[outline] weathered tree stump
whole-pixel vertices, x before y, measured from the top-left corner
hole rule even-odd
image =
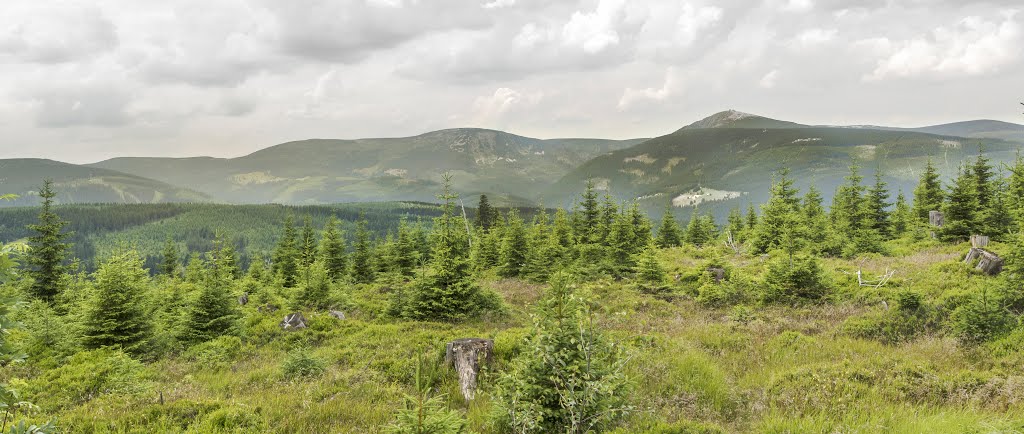
[[[301,312],[296,312],[285,316],[285,317],[280,326],[285,330],[294,330],[303,329],[307,328],[307,321]]]
[[[490,362],[493,355],[493,340],[477,338],[466,338],[447,343],[445,363],[454,366],[459,378],[460,389],[466,401],[470,401],[474,398],[480,366],[481,358],[486,363]]]
[[[942,228],[944,221],[944,215],[941,211],[933,210],[929,212],[929,223],[934,226]]]
[[[247,293],[243,293],[238,299],[239,305],[244,306],[248,304],[249,298]]]
[[[1002,270],[1004,260],[997,255],[982,248],[971,248],[967,254],[963,262],[966,264],[973,264],[977,261],[976,269],[988,275],[998,275]]]
[[[713,278],[716,284],[721,283],[725,278],[725,272],[724,268],[716,267],[712,267],[707,270]]]
[[[343,312],[335,310],[329,310],[329,315],[334,318],[341,320],[345,320],[346,316]]]
[[[988,236],[980,235],[972,235],[970,239],[973,248],[983,248],[988,246],[990,239]]]

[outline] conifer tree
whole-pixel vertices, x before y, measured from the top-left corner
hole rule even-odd
[[[185,270],[185,281],[191,283],[202,283],[207,274],[206,263],[201,257],[198,252],[192,252],[186,265]]]
[[[680,229],[673,216],[672,204],[671,200],[666,206],[655,243],[660,248],[664,248],[677,247],[681,246],[681,238]]]
[[[890,195],[887,189],[887,184],[882,177],[881,169],[877,168],[875,172],[875,184],[868,190],[866,199],[867,205],[867,217],[869,226],[877,232],[881,237],[886,238],[891,235],[890,216],[888,209],[892,204],[888,202]]]
[[[755,228],[752,240],[752,247],[756,253],[765,253],[773,249],[782,247],[786,240],[790,245],[801,239],[800,222],[797,191],[793,186],[793,182],[789,177],[789,169],[784,169],[780,174],[778,181],[773,182],[770,191],[770,197],[767,203],[762,206],[762,214]]]
[[[907,233],[911,228],[916,220],[910,207],[907,203],[904,193],[901,190],[898,194],[892,215],[892,236],[899,237]]]
[[[632,274],[636,267],[636,255],[638,251],[635,240],[635,234],[633,230],[631,217],[625,213],[617,213],[611,225],[606,238],[607,254],[606,267],[614,277],[620,278]]]
[[[235,306],[235,300],[231,293],[231,278],[229,272],[223,267],[219,269],[215,267],[211,271],[203,283],[198,297],[190,306],[188,318],[182,331],[181,341],[190,345],[205,342],[220,336],[234,333],[238,315]]]
[[[473,247],[472,256],[475,270],[485,270],[497,266],[499,262],[499,252],[502,241],[502,231],[493,228],[489,231],[478,231]]]
[[[597,243],[601,243],[607,246],[607,239],[619,214],[619,209],[618,205],[609,192],[605,192],[603,200],[600,209],[600,214],[597,227],[596,234],[592,237],[591,242]]]
[[[529,245],[524,223],[519,214],[517,209],[513,208],[508,212],[507,223],[504,229],[504,236],[499,253],[499,267],[498,272],[501,277],[520,277],[526,260],[527,252]]]
[[[696,206],[692,213],[684,235],[686,242],[699,247],[706,245],[716,237],[717,227],[711,215],[702,215]]]
[[[978,231],[978,217],[977,213],[978,205],[977,190],[974,184],[975,178],[969,169],[961,167],[959,174],[949,189],[948,198],[943,209],[944,215],[944,224],[942,228],[942,238],[948,241],[962,241],[967,239]]]
[[[307,267],[313,263],[317,259],[318,247],[315,231],[313,227],[311,216],[305,216],[303,228],[300,239],[300,266]]]
[[[745,229],[749,232],[753,232],[757,226],[759,222],[759,218],[755,207],[753,203],[748,203],[746,218],[746,225]]]
[[[411,230],[406,220],[404,218],[399,221],[399,225],[396,237],[394,243],[394,258],[396,271],[401,275],[409,277],[413,276],[419,264],[419,254],[416,248]]]
[[[640,208],[637,202],[633,201],[629,208],[629,216],[634,233],[632,251],[639,252],[646,248],[652,241],[652,226],[651,222]]]
[[[177,277],[179,266],[179,258],[178,247],[171,236],[168,236],[166,240],[162,253],[162,261],[160,267],[160,274],[172,278]]]
[[[981,233],[996,236],[1000,233],[999,211],[994,208],[997,197],[998,179],[990,160],[984,156],[984,147],[979,147],[979,153],[970,169],[974,184],[978,206],[977,215],[977,230]]]
[[[48,301],[52,301],[58,295],[61,280],[66,271],[65,262],[70,246],[65,240],[72,234],[63,232],[64,227],[69,223],[60,218],[53,210],[53,199],[57,196],[52,187],[52,180],[45,180],[39,195],[43,202],[38,217],[38,223],[27,227],[36,233],[28,239],[30,249],[26,259],[30,276],[34,279],[28,292],[34,297]]]
[[[573,214],[581,216],[575,229],[578,236],[582,242],[593,242],[597,238],[597,230],[600,220],[601,212],[597,194],[593,180],[588,179],[585,191],[582,196],[581,211]]]
[[[727,219],[727,229],[729,234],[734,242],[743,242],[744,224],[743,215],[738,206],[730,209]]]
[[[343,235],[339,227],[340,223],[336,216],[331,215],[328,220],[321,235],[320,252],[320,258],[327,272],[328,277],[333,281],[337,281],[345,277],[347,274],[348,263],[346,253],[347,246]]]
[[[569,260],[575,243],[570,217],[566,210],[559,208],[555,213],[552,225],[552,236],[561,248],[562,260]]]
[[[330,283],[331,280],[323,260],[318,260],[302,270],[299,285],[299,291],[293,307],[297,309],[311,308],[312,309],[325,309],[329,307]]]
[[[536,282],[542,282],[546,280],[556,265],[556,254],[551,250],[557,243],[552,244],[547,212],[542,208],[535,216],[534,221],[528,231],[528,247],[526,251],[522,273],[523,277]]]
[[[1001,177],[997,177],[993,182],[993,198],[988,210],[987,226],[986,233],[997,239],[1001,239],[1012,230],[1014,223],[1013,216],[1009,206],[1010,200],[1007,196],[1006,192],[1009,188],[1008,179]]]
[[[496,216],[498,211],[492,207],[486,194],[481,194],[478,202],[476,218],[474,223],[476,227],[484,231],[489,231],[495,222]]]
[[[234,248],[232,242],[226,239],[223,235],[218,233],[215,238],[214,249],[208,253],[210,258],[209,263],[212,272],[225,279],[231,280],[241,277],[241,269],[237,252]]]
[[[370,233],[368,229],[368,223],[364,215],[361,213],[357,224],[354,247],[354,250],[351,256],[352,268],[352,277],[358,283],[372,283],[375,277],[372,254],[372,247],[370,239]]]
[[[149,276],[139,255],[132,250],[115,255],[104,262],[94,274],[95,288],[86,308],[83,326],[83,346],[92,349],[106,347],[119,347],[128,353],[137,356],[145,354],[150,348],[150,341],[153,331],[151,319],[145,309],[146,303],[144,293]]]
[[[1014,222],[1013,229],[1017,231],[1024,230],[1024,158],[1018,150],[1013,166],[1009,167],[1010,175],[1004,196],[1009,213],[1012,217]]]
[[[804,196],[802,204],[802,226],[808,241],[819,250],[824,247],[823,244],[829,236],[829,219],[823,206],[823,198],[816,186],[812,184],[808,189]]]
[[[450,190],[451,176],[445,173],[444,180],[444,190],[438,197],[443,203],[443,214],[435,220],[430,269],[417,284],[404,310],[406,316],[417,319],[459,320],[475,314],[488,307],[470,271],[467,248],[468,241],[463,218],[455,216],[454,203],[458,196]]]
[[[643,250],[638,261],[637,272],[636,278],[639,288],[645,292],[654,293],[662,292],[667,289],[666,280],[666,272],[657,259],[657,252],[652,244]]]
[[[918,185],[913,192],[914,197],[913,206],[913,211],[919,221],[928,222],[930,211],[938,211],[942,209],[944,197],[944,194],[938,173],[932,162],[931,158],[929,158],[924,171],[921,176]]]
[[[850,173],[846,178],[846,183],[839,187],[833,201],[830,217],[834,228],[843,240],[843,254],[850,256],[866,252],[879,252],[881,248],[881,237],[874,227],[870,212],[869,198],[866,193],[866,187],[862,184],[863,178],[859,172],[859,167],[856,163],[850,166]]]
[[[293,287],[295,283],[299,265],[301,253],[297,231],[294,226],[294,221],[290,215],[285,218],[283,233],[274,252],[272,260],[274,273],[282,277],[285,287]]]

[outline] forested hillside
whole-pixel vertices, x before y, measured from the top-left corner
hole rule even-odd
[[[934,164],[923,164],[912,194],[894,194],[881,176],[864,180],[856,163],[849,166],[829,204],[818,189],[798,189],[788,169],[771,176],[767,202],[746,210],[734,208],[724,223],[698,212],[681,225],[670,214],[653,222],[635,202],[620,202],[589,183],[572,210],[540,211],[525,217],[518,209],[500,210],[482,196],[466,219],[445,175],[438,206],[398,204],[342,208],[257,208],[283,222],[266,228],[269,256],[244,267],[234,242],[216,235],[206,252],[184,250],[175,234],[210,214],[248,228],[243,207],[129,207],[125,221],[96,224],[114,228],[162,225],[165,244],[152,277],[134,240],[99,254],[100,266],[91,274],[69,268],[68,218],[100,212],[102,207],[53,207],[55,193],[47,184],[25,245],[9,244],[0,253],[4,328],[2,344],[5,418],[41,432],[441,432],[655,432],[1013,432],[1024,430],[1024,377],[1021,373],[1024,301],[1024,158],[1002,173],[982,154],[943,183]],[[371,235],[371,215],[377,228],[395,228],[385,237]],[[435,216],[430,226],[412,223],[412,215]]]

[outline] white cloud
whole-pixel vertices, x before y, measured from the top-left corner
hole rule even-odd
[[[814,28],[803,31],[795,37],[795,42],[798,46],[806,48],[818,46],[829,42],[835,39],[838,33],[838,29],[828,29]]]
[[[779,72],[776,68],[767,73],[759,80],[758,85],[762,88],[766,89],[770,89],[775,87],[777,83]]]
[[[516,0],[493,0],[481,6],[486,9],[498,9],[508,7],[515,5]]]
[[[591,12],[584,12],[578,11],[574,13],[569,21],[564,26],[562,32],[563,42],[568,45],[581,47],[586,53],[592,54],[600,52],[610,46],[618,44],[620,40],[617,27],[623,16],[623,8],[626,0],[600,0],[596,9]]]
[[[630,88],[626,88],[620,98],[617,106],[619,110],[628,110],[640,104],[647,103],[655,103],[664,101],[677,94],[679,90],[679,83],[674,68],[670,68],[666,71],[663,84],[657,88],[652,87],[639,89]]]

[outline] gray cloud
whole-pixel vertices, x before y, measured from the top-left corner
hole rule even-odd
[[[280,142],[311,137],[343,138],[410,135],[433,129],[463,126],[499,128],[537,137],[572,136],[636,137],[667,133],[712,112],[730,108],[808,123],[919,125],[972,118],[993,118],[1018,121],[1016,99],[1006,89],[1018,89],[1024,66],[1024,8],[1014,1],[890,0],[556,0],[173,0],[157,3],[122,0],[85,0],[61,4],[28,0],[5,0],[0,22],[0,118],[6,134],[0,140],[0,157],[37,156],[84,162],[116,155],[239,155]]]

